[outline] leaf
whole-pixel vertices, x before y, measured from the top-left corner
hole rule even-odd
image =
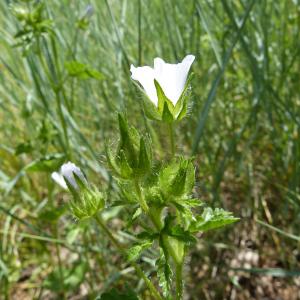
[[[55,171],[61,166],[65,159],[65,155],[61,154],[55,154],[53,155],[48,155],[39,159],[36,160],[27,165],[24,169],[28,172],[51,172]]]
[[[192,244],[196,243],[197,239],[188,231],[184,230],[180,225],[176,225],[170,228],[169,227],[168,235],[172,236],[181,241],[182,241],[187,244]]]
[[[61,269],[58,267],[52,272],[48,275],[48,277],[44,280],[43,285],[46,288],[52,291],[57,292],[64,290],[77,289],[82,282],[83,282],[87,268],[87,266],[85,263],[81,263],[76,265],[71,269],[69,269],[62,267]]]
[[[225,210],[217,208],[214,210],[211,208],[205,208],[201,216],[197,217],[196,221],[192,223],[189,229],[190,232],[200,232],[198,231],[204,232],[213,229],[224,227],[224,226],[238,221],[240,219],[239,218],[234,217],[231,212],[223,211]]]
[[[96,299],[103,300],[138,300],[138,298],[134,291],[131,291],[133,290],[127,288],[127,291],[123,293],[118,292],[116,289],[113,289],[108,292],[102,294],[100,298],[98,298]]]
[[[98,80],[102,80],[104,78],[103,74],[85,64],[81,63],[77,61],[74,60],[72,61],[65,62],[65,67],[67,71],[69,76],[73,77],[77,77],[82,79],[93,78]]]
[[[157,270],[157,274],[159,281],[159,285],[162,289],[164,297],[165,297],[168,299],[169,299],[171,287],[172,271],[172,270],[168,262],[167,262],[163,253],[161,250],[160,257],[156,262]]]
[[[141,244],[136,245],[130,248],[127,252],[127,257],[128,261],[133,262],[131,261],[136,261],[140,256],[143,251],[148,248],[152,246],[152,241],[147,241]]]
[[[59,208],[46,209],[41,211],[39,215],[39,218],[44,221],[52,222],[56,221],[66,212],[67,208],[67,206],[62,206],[64,207],[57,209]]]
[[[142,209],[139,207],[138,207],[132,217],[132,220],[134,220],[139,216],[142,214]]]
[[[29,140],[28,142],[22,143],[18,145],[17,146],[15,150],[15,155],[19,155],[24,153],[28,153],[32,152],[33,148],[33,147],[30,142]]]

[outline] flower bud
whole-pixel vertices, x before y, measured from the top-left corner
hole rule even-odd
[[[74,216],[79,220],[87,218],[92,217],[105,207],[105,203],[104,198],[102,193],[95,188],[86,189],[86,188],[82,190],[81,190],[78,196],[79,197],[74,197],[72,201],[70,203],[70,208]]]
[[[59,172],[52,173],[52,179],[62,187],[69,190],[74,198],[70,202],[70,208],[74,216],[79,219],[82,219],[94,216],[98,211],[103,209],[105,204],[103,194],[94,187],[91,187],[88,183],[83,173],[74,163],[69,162],[62,165]]]
[[[78,179],[82,184],[87,185],[87,181],[84,175],[80,169],[73,163],[69,162],[67,163],[62,165],[60,169],[60,172],[53,172],[51,176],[54,181],[59,184],[62,188],[67,189],[69,187],[72,189],[78,190],[79,188],[78,183]]]

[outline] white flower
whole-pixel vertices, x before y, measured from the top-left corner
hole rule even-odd
[[[157,106],[158,104],[158,99],[156,90],[154,82],[154,78],[158,82],[162,89],[165,95],[173,104],[175,106],[181,95],[183,91],[185,86],[188,73],[193,62],[196,56],[191,55],[187,55],[181,63],[175,64],[170,64],[165,62],[160,58],[154,58],[154,69],[148,66],[138,67],[131,65],[130,72],[131,70],[131,78],[137,81],[141,84],[150,100]]]
[[[74,176],[74,172],[76,174],[83,183],[87,184],[86,178],[80,169],[73,163],[69,162],[62,165],[59,172],[53,172],[51,176],[54,181],[59,184],[62,188],[67,189],[68,189],[68,187],[65,180],[67,180],[70,185],[76,189],[78,189],[78,186]]]

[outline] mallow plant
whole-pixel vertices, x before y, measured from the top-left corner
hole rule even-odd
[[[197,234],[210,230],[220,228],[228,224],[236,222],[238,218],[220,208],[207,207],[203,202],[194,196],[195,176],[195,168],[192,157],[184,157],[175,151],[173,126],[186,116],[189,102],[190,80],[188,74],[195,57],[188,54],[181,63],[173,64],[166,63],[160,58],[155,59],[153,68],[148,66],[140,67],[131,66],[131,77],[144,93],[143,102],[145,114],[153,121],[168,123],[170,130],[170,154],[163,160],[158,160],[155,156],[155,152],[149,135],[142,134],[135,128],[129,124],[124,113],[118,115],[119,131],[119,138],[116,147],[106,146],[106,161],[114,179],[118,200],[107,197],[104,191],[90,183],[78,166],[70,162],[63,165],[59,171],[52,174],[52,178],[63,188],[71,193],[70,209],[73,215],[79,220],[90,218],[94,218],[104,232],[126,260],[132,265],[136,272],[144,281],[151,294],[153,299],[183,299],[184,291],[183,267],[190,248],[197,242]],[[101,215],[106,209],[115,205],[123,206],[133,213],[127,228],[136,238],[136,242],[128,248],[117,239],[111,228],[107,226]],[[146,276],[139,263],[139,259],[143,252],[150,248],[156,249],[157,257],[155,266],[158,284]],[[116,296],[117,292],[113,291],[111,297]],[[138,299],[136,295],[129,299]]]

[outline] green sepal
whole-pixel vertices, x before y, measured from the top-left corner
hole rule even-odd
[[[166,101],[164,104],[162,115],[162,120],[167,123],[172,123],[174,120],[174,118],[172,114],[169,109],[169,107]]]
[[[187,111],[188,102],[189,94],[189,89],[190,83],[193,77],[193,73],[191,73],[187,80],[183,91],[180,97],[175,106],[174,111],[174,118],[179,121],[180,120],[186,115]]]
[[[144,138],[142,137],[140,140],[139,155],[139,159],[138,168],[141,175],[142,175],[148,172],[151,168],[151,163],[152,157],[151,148],[146,143]]]
[[[162,89],[159,83],[155,80],[154,81],[154,82],[157,94],[158,102],[158,104],[157,109],[163,121],[169,123],[174,121],[174,106],[172,102],[167,98]]]
[[[162,193],[164,194],[166,198],[170,199],[170,195],[177,197],[190,194],[194,186],[195,180],[195,170],[193,165],[190,159],[187,160],[183,158],[173,160],[169,165],[162,169],[159,175],[159,182]]]
[[[70,201],[69,206],[72,213],[76,218],[80,220],[92,217],[104,208],[105,204],[104,195],[100,192],[94,187],[95,188],[85,188],[81,190],[77,196]]]
[[[119,166],[120,173],[121,177],[127,179],[132,177],[133,171],[129,164],[128,159],[127,161],[127,156],[125,155],[125,151],[122,149],[121,149],[117,158]]]
[[[138,134],[137,134],[133,128],[129,128],[127,121],[127,119],[120,114],[118,116],[120,134],[119,151],[123,150],[129,165],[133,168],[137,166],[137,156],[134,144],[134,140],[136,139]]]
[[[143,102],[143,106],[145,113],[148,118],[152,120],[161,121],[162,118],[158,111],[157,107],[155,105],[148,97],[144,92]]]
[[[120,170],[113,156],[113,154],[110,147],[105,142],[105,149],[106,159],[109,167],[117,176],[121,177]]]

